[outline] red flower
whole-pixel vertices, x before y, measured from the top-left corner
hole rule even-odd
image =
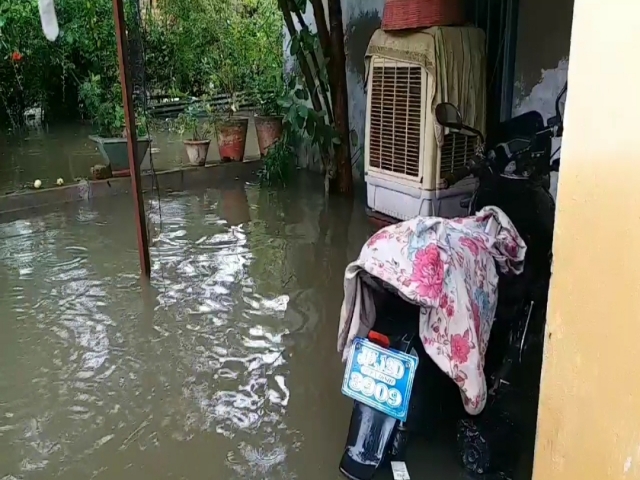
[[[466,247],[473,255],[475,257],[477,257],[480,249],[478,243],[473,239],[469,237],[463,237],[460,241],[461,245]]]
[[[389,231],[383,229],[379,231],[371,237],[367,243],[368,248],[373,248],[378,242],[387,240],[391,238],[391,235]]]
[[[504,245],[504,249],[507,255],[513,260],[517,259],[520,252],[520,246],[514,236],[510,235],[510,238],[506,240]]]
[[[472,311],[474,326],[476,333],[476,334],[479,338],[480,334],[481,322],[481,318],[479,306],[475,301],[471,299],[470,302],[471,303]]]
[[[439,248],[435,245],[430,245],[425,249],[418,252],[414,262],[412,276],[412,281],[419,284],[417,290],[419,295],[428,299],[435,300],[439,299],[442,293],[444,277],[444,263],[440,256]]]
[[[450,320],[454,316],[455,308],[453,303],[453,299],[449,298],[449,296],[445,293],[443,293],[440,300],[439,307],[447,316]]]
[[[471,347],[468,340],[469,334],[469,330],[463,335],[454,335],[451,340],[451,353],[453,361],[459,364],[463,364],[467,362]]]
[[[16,51],[12,53],[12,59],[13,61],[18,62],[22,60],[23,56],[22,54]]]
[[[448,294],[443,294],[441,297],[439,307],[442,309],[446,309],[449,304]]]
[[[446,309],[446,313],[449,318],[451,318],[454,316],[455,312],[455,310],[453,304],[449,304]]]

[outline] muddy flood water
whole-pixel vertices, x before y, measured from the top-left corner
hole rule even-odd
[[[77,179],[90,177],[91,166],[105,162],[98,152],[95,144],[88,137],[94,132],[89,125],[65,124],[32,128],[16,134],[0,132],[0,195],[23,189],[26,185],[32,185],[36,179],[40,179],[44,188],[55,185],[57,179],[62,178],[67,185]],[[157,171],[177,168],[188,164],[186,153],[181,137],[169,128],[169,123],[158,120],[159,124],[154,124],[151,135],[152,144],[141,164],[143,170],[151,169],[151,159],[154,167]],[[255,127],[250,117],[245,153],[245,157],[254,157],[259,155]],[[220,159],[215,138],[213,138],[208,156],[208,162],[214,162]]]
[[[340,392],[343,367],[335,350],[344,268],[356,256],[372,229],[361,206],[334,199],[327,207],[321,192],[308,186],[315,176],[283,192],[272,192],[252,186],[235,185],[222,189],[149,197],[147,206],[151,222],[153,275],[150,287],[141,287],[131,204],[127,195],[71,205],[0,224],[0,360],[0,480],[27,479],[260,479],[336,480],[352,405]],[[467,479],[457,466],[454,452],[439,442],[412,447],[407,463],[412,479]]]

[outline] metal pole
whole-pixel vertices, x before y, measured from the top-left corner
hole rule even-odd
[[[138,154],[137,143],[137,135],[128,61],[127,38],[123,4],[122,0],[113,0],[113,11],[116,34],[121,85],[127,137],[127,145],[136,220],[137,238],[141,270],[145,277],[150,278],[151,268],[144,207],[139,166],[137,159]]]

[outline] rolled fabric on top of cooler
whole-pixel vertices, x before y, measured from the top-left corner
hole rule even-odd
[[[465,14],[463,0],[386,0],[384,8],[382,24],[382,29],[386,31],[392,31],[412,29],[418,29],[435,26],[465,25]]]

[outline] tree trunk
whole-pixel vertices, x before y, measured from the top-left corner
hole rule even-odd
[[[331,53],[331,43],[329,30],[326,22],[326,18],[323,5],[322,0],[309,0],[313,8],[314,16],[318,35],[323,53],[326,59],[330,60],[332,56]],[[331,71],[329,71],[329,75],[331,75]]]
[[[335,85],[331,85],[332,98],[334,105],[335,128],[340,136],[341,143],[336,146],[336,154],[337,174],[334,180],[338,192],[349,195],[353,193],[353,182],[350,147],[350,138],[346,68],[346,61],[344,39],[344,30],[342,14],[341,0],[328,0],[328,9],[330,28],[331,56],[329,68],[333,73]]]

